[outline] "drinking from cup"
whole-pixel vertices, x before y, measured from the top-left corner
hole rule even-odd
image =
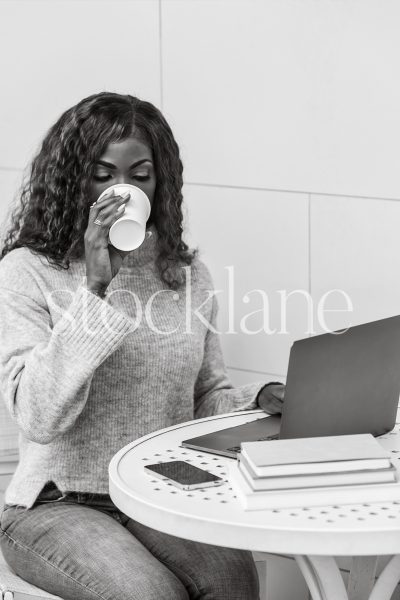
[[[128,184],[115,184],[104,190],[97,200],[98,203],[101,198],[108,194],[113,190],[115,195],[121,195],[128,192],[130,196],[129,201],[125,204],[125,209],[122,215],[118,220],[114,222],[109,231],[109,242],[116,248],[123,251],[131,251],[139,247],[144,240],[146,232],[146,224],[150,215],[151,207],[150,202],[146,194],[138,187]]]

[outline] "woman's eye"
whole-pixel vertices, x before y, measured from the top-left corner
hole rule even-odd
[[[94,179],[97,181],[102,182],[106,181],[112,176],[108,175],[102,176],[98,175],[94,175]],[[140,181],[144,181],[150,179],[150,176],[148,175],[133,175],[132,177]]]

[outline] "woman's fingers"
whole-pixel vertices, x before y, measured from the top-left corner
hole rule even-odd
[[[90,207],[90,209],[94,209],[98,208],[101,205],[102,208],[106,203],[111,201],[112,200],[116,197],[115,192],[115,190],[113,189],[102,197],[94,202]]]
[[[285,390],[285,385],[281,384],[277,384],[274,386],[270,386],[273,387],[273,392],[276,397],[281,400],[285,399],[284,398]]]
[[[109,226],[113,221],[117,219],[123,214],[125,206],[130,197],[129,192],[127,195],[117,196],[112,196],[97,203],[93,204],[90,208],[89,219],[89,223],[93,223],[97,221],[95,224],[100,227],[103,226]]]
[[[100,227],[107,228],[124,213],[125,207],[124,201],[106,210],[100,210],[96,217],[93,221],[94,224]]]
[[[116,195],[112,194],[107,196],[92,204],[90,208],[90,214],[96,214],[98,211],[107,209],[108,208],[117,202],[121,202],[122,201],[127,202],[130,198],[129,192],[121,195]]]
[[[258,403],[261,408],[270,414],[278,413],[281,412],[281,409],[284,401],[285,385],[276,383],[272,383],[265,386],[260,392],[258,396]]]
[[[111,206],[116,202],[123,200],[125,201],[129,200],[130,196],[129,191],[121,195],[115,195],[113,189],[112,191],[100,199],[93,203],[90,207],[90,214],[96,214],[97,211],[103,210]]]

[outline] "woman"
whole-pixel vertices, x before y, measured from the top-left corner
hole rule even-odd
[[[131,96],[104,92],[86,98],[65,112],[49,130],[34,161],[3,247],[0,265],[0,383],[8,409],[20,428],[20,462],[7,491],[1,521],[1,548],[8,564],[24,579],[66,599],[173,599],[204,598],[242,600],[258,598],[257,574],[250,553],[178,539],[143,526],[119,511],[108,494],[108,463],[123,445],[147,433],[197,417],[256,407],[258,401],[269,413],[280,411],[284,387],[258,383],[234,389],[227,379],[215,326],[217,309],[208,270],[182,240],[182,165],[177,144],[163,115],[151,104]],[[122,253],[108,243],[108,229],[123,214],[126,198],[107,193],[104,201],[95,202],[104,190],[115,183],[132,184],[142,189],[152,203],[145,242],[134,252]]]

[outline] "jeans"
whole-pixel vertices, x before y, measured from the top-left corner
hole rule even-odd
[[[113,503],[109,495],[72,492],[61,493],[52,482],[45,486],[30,510],[18,505],[5,505],[0,517],[0,546],[7,563],[21,578],[66,600],[259,600],[259,587],[256,568],[250,552],[219,547],[182,539],[156,531],[133,520],[119,510]]]

